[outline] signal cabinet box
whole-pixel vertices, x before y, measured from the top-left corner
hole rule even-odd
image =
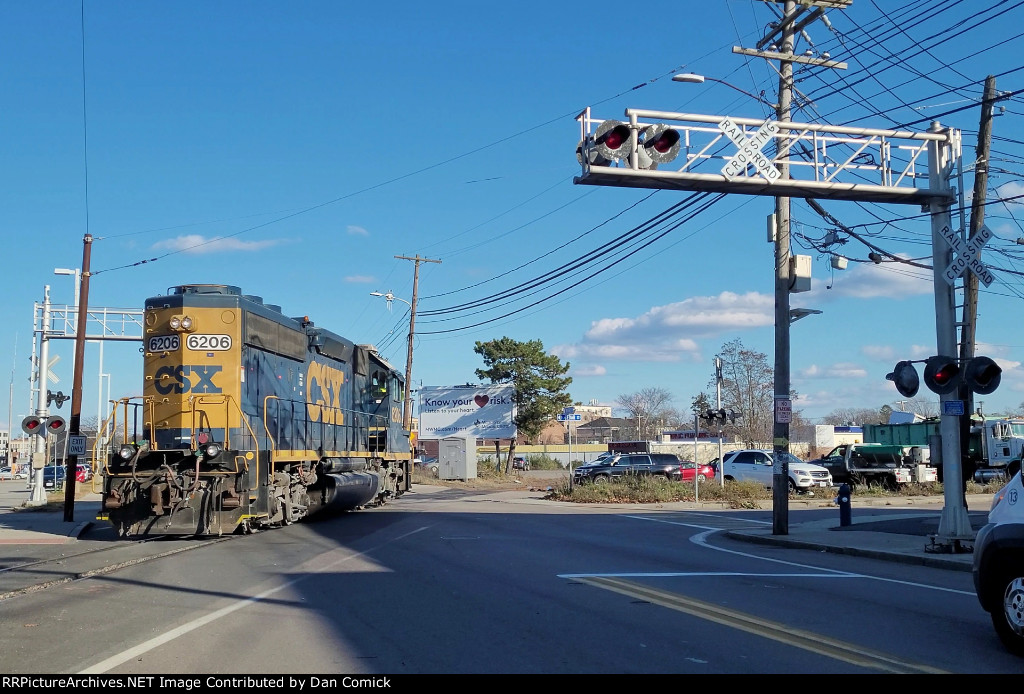
[[[460,480],[464,481],[477,478],[476,441],[475,437],[448,437],[440,440],[438,460],[439,464],[438,477],[443,480]]]
[[[811,256],[805,255],[794,255],[790,257],[791,282],[790,293],[806,292],[811,290]]]

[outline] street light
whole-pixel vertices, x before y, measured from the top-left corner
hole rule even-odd
[[[778,105],[770,102],[763,97],[744,90],[726,81],[711,77],[692,73],[683,73],[672,76],[672,80],[677,82],[692,83],[703,83],[707,81],[715,82],[731,88],[772,108],[777,109]]]
[[[410,308],[410,317],[408,337],[407,358],[405,377],[405,394],[403,406],[403,428],[411,433],[412,425],[411,378],[412,370],[415,315],[415,308],[413,304],[396,296],[390,290],[386,293],[370,292],[371,296],[385,297],[390,311],[393,300],[397,300],[407,304]]]
[[[56,275],[66,275],[75,277],[74,292],[74,305],[77,309],[80,299],[81,270],[77,269],[55,268],[53,272]]]

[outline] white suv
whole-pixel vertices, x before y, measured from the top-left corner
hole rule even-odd
[[[725,454],[723,465],[725,480],[748,481],[760,482],[769,488],[773,486],[773,450],[746,449]],[[789,484],[789,490],[795,492],[807,492],[817,488],[828,488],[833,484],[830,472],[824,467],[804,462],[787,452]]]

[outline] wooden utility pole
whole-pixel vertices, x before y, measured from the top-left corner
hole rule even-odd
[[[974,237],[982,228],[984,221],[994,105],[996,98],[996,78],[990,74],[985,81],[976,151],[975,171],[969,228],[969,239]],[[960,362],[962,370],[975,355],[976,326],[979,283],[978,275],[966,269],[963,275],[964,301],[961,321]],[[961,384],[958,395],[965,405],[960,428],[960,441],[963,461],[969,460],[971,418],[974,411],[974,394],[966,384]],[[965,467],[962,471],[965,480],[969,479],[973,472]]]
[[[791,414],[790,288],[793,279],[791,265],[791,202],[789,197],[776,197],[775,226],[775,339],[773,425],[773,535],[788,535],[788,505],[789,483],[788,466]],[[775,117],[780,122],[790,122],[793,90],[793,62],[833,68],[846,68],[844,63],[794,54],[795,38],[811,22],[822,17],[825,7],[844,8],[850,3],[818,0],[801,1],[799,10],[797,0],[785,0],[782,17],[775,28],[759,41],[756,50],[734,47],[732,52],[779,61],[779,94]],[[790,146],[789,131],[784,129],[784,135],[778,138],[776,164],[782,180],[790,178],[787,150]],[[779,42],[779,50],[761,50],[775,42]]]
[[[411,433],[412,425],[412,404],[411,399],[413,350],[416,312],[418,293],[418,280],[420,263],[424,262],[441,263],[440,260],[421,258],[418,254],[414,257],[394,256],[398,259],[410,260],[415,262],[413,290],[410,306],[410,316],[407,351],[407,359],[405,375],[405,397],[403,407],[403,428]]]
[[[81,428],[82,388],[89,294],[89,279],[91,275],[91,249],[93,238],[88,232],[83,238],[83,257],[79,296],[77,307],[77,324],[75,340],[71,410],[69,425],[69,440],[80,440]],[[74,505],[76,493],[78,453],[72,453],[66,456],[64,522],[74,522]]]

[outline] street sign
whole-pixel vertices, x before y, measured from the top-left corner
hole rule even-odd
[[[773,402],[775,403],[775,419],[776,423],[791,423],[792,419],[792,401],[789,399],[777,399]]]
[[[571,416],[570,414],[570,419],[574,421],[581,421],[582,416],[579,414],[572,414]]]
[[[723,168],[721,172],[727,179],[731,181],[745,172],[748,165],[752,164],[768,183],[772,183],[779,179],[781,175],[766,155],[760,149],[779,133],[779,125],[773,121],[766,121],[750,139],[744,137],[742,128],[729,118],[725,118],[718,125],[719,129],[737,146],[739,151]]]
[[[68,454],[75,456],[82,456],[86,455],[86,436],[76,435],[72,435],[68,437]]]
[[[965,411],[964,402],[963,400],[948,400],[942,402],[943,415],[952,416],[963,416]]]
[[[566,421],[581,421],[582,416],[579,414],[560,414],[556,416],[557,421],[561,422]]]
[[[943,274],[948,284],[953,285],[956,279],[961,276],[965,269],[969,269],[977,275],[980,281],[987,287],[994,281],[993,275],[979,257],[984,245],[992,238],[992,233],[986,226],[982,226],[976,234],[968,241],[964,241],[956,232],[945,226],[940,233],[953,250],[957,257],[948,265]]]
[[[568,415],[576,413],[575,412],[575,407],[573,406],[567,406],[569,407],[564,407],[563,410],[562,414]]]
[[[560,414],[556,415],[556,420],[560,422],[563,422],[567,420],[568,415],[563,414]]]

